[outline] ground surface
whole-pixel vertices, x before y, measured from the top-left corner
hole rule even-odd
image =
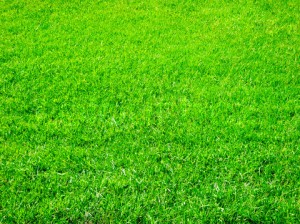
[[[177,223],[234,222],[257,223],[295,223],[300,222],[300,65],[300,2],[296,0],[227,1],[131,0],[64,1],[60,0],[2,0],[0,4],[0,223],[66,223],[71,222],[112,223]]]

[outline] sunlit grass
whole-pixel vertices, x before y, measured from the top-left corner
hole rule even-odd
[[[5,0],[0,3],[0,223],[111,223],[214,223],[218,222],[237,223],[300,223],[299,181],[300,177],[300,68],[299,63],[300,51],[300,3],[296,1],[180,1],[176,0],[122,1],[45,1]]]

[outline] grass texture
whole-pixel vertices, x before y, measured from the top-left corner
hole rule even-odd
[[[0,5],[0,223],[300,223],[300,2],[296,0],[247,0],[243,1],[233,0],[73,0],[1,0]]]

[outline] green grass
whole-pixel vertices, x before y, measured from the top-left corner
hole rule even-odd
[[[89,1],[39,0],[1,0],[0,5],[0,223],[228,223],[300,223],[300,2],[296,0],[263,0],[259,1],[201,0],[93,0]]]

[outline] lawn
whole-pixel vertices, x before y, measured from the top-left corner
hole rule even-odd
[[[296,0],[244,0],[89,0],[1,0],[0,5],[0,223],[300,223],[300,2]]]

